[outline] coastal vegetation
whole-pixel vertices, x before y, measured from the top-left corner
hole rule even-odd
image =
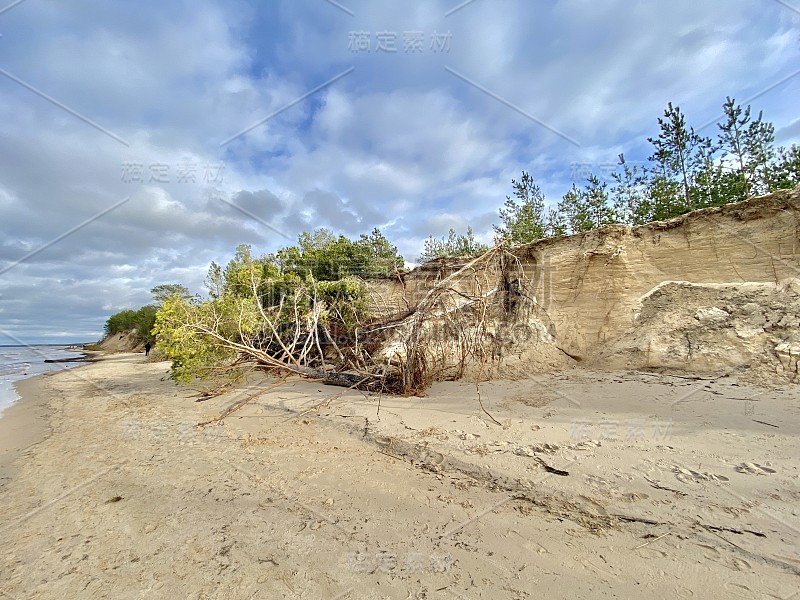
[[[489,249],[488,245],[481,243],[475,239],[472,227],[468,225],[466,234],[457,234],[453,228],[449,229],[448,236],[441,238],[435,238],[432,236],[424,242],[424,249],[419,258],[419,262],[426,262],[438,258],[453,256],[464,256],[477,255],[485,252]]]
[[[186,287],[180,284],[163,284],[152,288],[151,293],[155,302],[141,307],[137,310],[127,309],[116,313],[107,319],[104,328],[104,332],[106,336],[134,331],[136,339],[139,343],[154,342],[155,338],[152,332],[155,322],[157,313],[161,308],[165,300],[176,295],[183,298],[190,298],[190,292]]]
[[[106,334],[135,330],[140,341],[156,340],[159,348],[172,360],[172,377],[181,382],[236,376],[252,365],[282,374],[294,374],[344,386],[411,394],[424,388],[434,376],[422,350],[424,325],[433,318],[447,318],[449,330],[459,332],[453,345],[462,367],[468,358],[483,359],[487,298],[455,290],[458,279],[473,276],[479,264],[497,261],[506,268],[517,260],[510,248],[545,238],[589,231],[610,224],[636,225],[676,217],[693,210],[720,205],[800,184],[800,147],[775,148],[775,127],[757,114],[727,98],[715,141],[687,125],[682,109],[670,103],[659,120],[659,136],[648,139],[654,150],[646,163],[630,164],[621,153],[610,183],[590,172],[583,187],[574,184],[553,207],[528,171],[512,181],[513,194],[500,209],[493,247],[477,240],[470,226],[463,235],[451,229],[446,237],[426,239],[420,261],[456,256],[469,257],[464,267],[437,283],[411,310],[382,322],[369,309],[384,302],[367,282],[387,277],[403,280],[404,260],[394,245],[377,229],[354,240],[324,229],[301,233],[296,244],[265,255],[255,255],[251,247],[242,244],[225,267],[212,262],[206,280],[207,296],[193,296],[180,284],[161,285],[151,290],[156,303],[112,315],[106,324]],[[394,358],[376,359],[375,354],[389,331],[401,333],[402,343]]]
[[[223,268],[212,262],[206,282],[209,296],[190,298],[176,294],[166,298],[157,316],[153,332],[161,349],[173,359],[173,377],[181,382],[223,373],[236,373],[241,356],[275,368],[287,368],[297,373],[325,377],[326,357],[357,370],[367,369],[366,349],[358,343],[359,330],[368,320],[368,290],[365,280],[399,275],[404,260],[378,229],[354,241],[321,229],[299,235],[297,244],[268,255],[253,256],[248,245],[239,246],[233,259]]]
[[[154,305],[147,305],[135,310],[124,310],[109,317],[106,322],[104,329],[105,335],[112,335],[134,331],[136,335],[137,340],[141,342],[152,341],[152,336],[151,331],[154,324],[158,307]]]
[[[722,107],[723,119],[717,123],[717,138],[705,137],[686,123],[686,117],[679,107],[669,103],[658,123],[659,135],[648,140],[654,150],[645,163],[631,163],[621,154],[608,182],[589,172],[583,185],[573,184],[556,205],[548,209],[545,196],[530,174],[523,172],[519,180],[512,180],[513,197],[508,197],[499,214],[501,223],[494,226],[496,237],[516,245],[545,238],[589,231],[610,224],[641,225],[653,221],[670,219],[694,210],[737,202],[746,198],[800,185],[800,147],[793,145],[788,148],[775,146],[775,126],[765,120],[761,112],[755,115],[750,106],[743,107],[728,97]]]

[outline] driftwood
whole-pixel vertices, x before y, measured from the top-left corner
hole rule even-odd
[[[753,530],[747,529],[739,529],[730,527],[709,525],[699,523],[702,527],[706,529],[711,531],[724,532],[728,532],[740,535],[747,533],[754,535],[761,538],[767,538],[766,534],[760,531]]]
[[[647,546],[671,534],[673,532],[667,532],[650,540],[635,547],[633,550],[636,550]]]
[[[549,473],[561,476],[569,476],[569,472],[567,471],[555,468],[546,463],[544,460],[539,457],[534,457],[536,461],[540,464],[545,471]]]
[[[360,374],[347,372],[325,371],[309,367],[294,367],[291,371],[308,378],[316,380],[325,385],[336,386],[355,389],[372,390],[380,390],[384,380],[378,375],[370,374]]]
[[[42,362],[47,363],[62,363],[85,362],[96,362],[100,360],[100,359],[96,357],[92,357],[88,355],[82,355],[84,356],[66,358],[58,359],[46,359]]]

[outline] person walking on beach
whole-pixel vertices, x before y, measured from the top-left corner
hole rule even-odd
[[[146,357],[149,356],[149,353],[152,347],[152,345],[148,340],[145,345],[145,353]]]

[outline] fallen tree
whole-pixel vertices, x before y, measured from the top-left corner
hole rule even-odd
[[[485,364],[494,350],[488,347],[487,321],[491,312],[504,304],[498,297],[510,291],[502,288],[505,270],[521,268],[516,258],[499,245],[468,261],[438,282],[405,312],[376,317],[367,307],[387,304],[364,280],[350,275],[336,281],[317,281],[310,273],[303,277],[273,269],[266,259],[254,259],[245,251],[223,272],[218,269],[210,274],[212,295],[206,299],[175,296],[167,299],[157,315],[155,330],[160,348],[173,359],[172,377],[183,382],[235,374],[248,367],[266,370],[280,376],[291,374],[342,387],[404,395],[419,393],[436,379],[462,376],[467,364]]]

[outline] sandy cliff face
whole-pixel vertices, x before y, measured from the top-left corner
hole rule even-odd
[[[513,370],[541,371],[568,364],[572,359],[594,366],[666,367],[706,373],[747,368],[757,375],[796,378],[800,341],[797,334],[800,305],[798,298],[800,271],[800,188],[721,207],[700,210],[666,222],[658,222],[639,227],[613,226],[587,233],[533,243],[514,250],[516,259],[482,267],[481,272],[460,280],[455,287],[470,292],[495,289],[497,310],[492,312],[490,332],[505,332],[495,340],[499,353],[491,358],[497,375],[514,362]],[[375,309],[386,314],[411,309],[431,287],[467,262],[446,260],[426,264],[408,274],[403,282],[383,282],[375,286],[380,295]],[[508,335],[515,330],[525,335]]]
[[[629,330],[648,293],[666,281],[680,281],[700,284],[713,283],[720,284],[754,282],[775,284],[800,274],[800,189],[727,206],[694,212],[676,220],[635,228],[611,228],[530,247],[529,251],[538,259],[541,283],[537,296],[555,323],[560,347],[579,357],[591,357],[596,348]]]
[[[138,340],[135,329],[124,333],[112,334],[107,336],[98,343],[98,349],[109,352],[135,352],[144,350],[144,345]]]

